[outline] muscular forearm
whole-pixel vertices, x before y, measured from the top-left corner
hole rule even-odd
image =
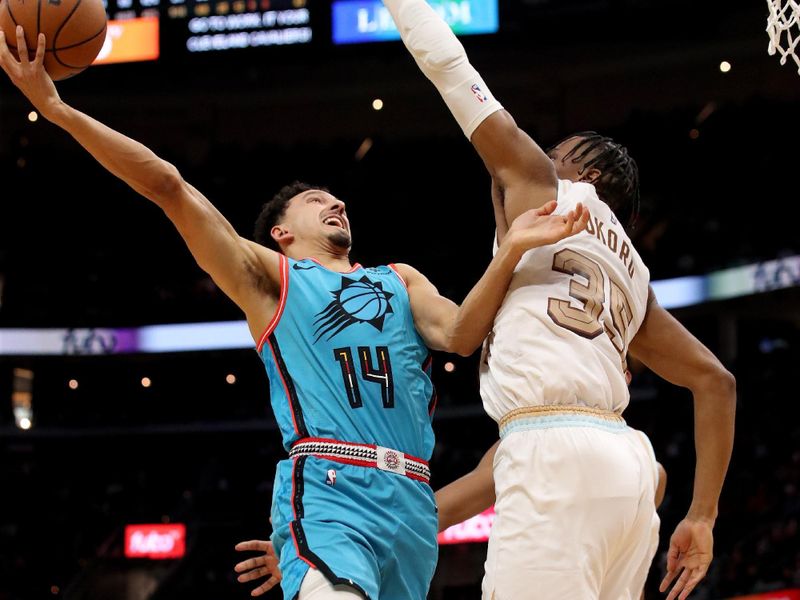
[[[713,523],[716,517],[719,498],[732,451],[736,398],[735,379],[711,352],[657,302],[652,292],[644,321],[630,345],[630,353],[660,376],[674,384],[689,389],[693,395],[695,411],[695,441],[697,461],[693,499],[688,517]]]
[[[469,356],[479,347],[491,330],[495,316],[503,301],[514,273],[515,268],[521,257],[523,252],[512,243],[502,244],[501,245],[485,273],[469,293],[454,315],[447,332],[448,341],[447,346],[450,350],[464,356]]]
[[[687,516],[693,519],[707,521],[712,524],[716,518],[721,490],[732,452],[734,433],[735,405],[735,380],[726,370],[708,378],[703,386],[694,390],[695,443],[697,460],[692,504]]]
[[[493,474],[493,461],[499,445],[499,439],[484,455],[475,469],[439,490],[435,493],[439,514],[439,530],[441,531],[480,513],[492,506],[495,501],[495,492]]]
[[[490,469],[486,475],[475,472],[471,472],[441,489],[435,493],[438,509],[439,531],[443,531],[449,527],[481,513],[491,507],[495,500],[494,486]]]
[[[170,198],[170,192],[180,180],[180,176],[176,168],[140,143],[118,132],[62,102],[59,102],[42,113],[46,118],[69,133],[107,170],[124,181],[139,193],[160,205]]]
[[[492,96],[487,86],[475,69],[470,65],[463,47],[447,25],[424,0],[383,0],[394,20],[406,47],[425,76],[434,84],[468,139],[479,125],[490,115],[503,108]]]

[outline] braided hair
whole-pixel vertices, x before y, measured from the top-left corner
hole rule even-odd
[[[639,213],[640,207],[639,174],[637,165],[625,147],[615,142],[610,138],[591,131],[584,131],[569,136],[559,142],[556,146],[568,140],[578,138],[577,144],[563,157],[564,161],[570,160],[574,163],[581,165],[579,174],[591,169],[598,169],[601,174],[594,184],[598,194],[623,221],[627,220],[628,228],[633,228]]]

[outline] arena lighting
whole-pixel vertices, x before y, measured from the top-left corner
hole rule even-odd
[[[384,104],[382,100],[383,99],[377,98],[375,99],[374,99],[372,103],[372,107],[375,111],[379,111],[383,108]]]
[[[715,102],[711,101],[706,103],[695,118],[695,122],[696,126],[702,125],[702,124],[718,110],[718,106]]]
[[[723,73],[727,73],[731,71],[732,67],[731,63],[727,61],[722,61],[719,66],[720,71]]]
[[[359,161],[363,159],[372,147],[373,141],[370,137],[366,137],[362,142],[355,154],[355,160]]]
[[[186,528],[184,524],[176,523],[172,524],[153,524],[127,525],[125,529],[125,546],[124,551],[126,558],[145,558],[153,560],[172,559],[184,557],[185,551]]]
[[[70,379],[68,382],[68,386],[71,390],[75,390],[78,389],[79,385],[78,381],[75,379]]]
[[[249,349],[255,348],[245,320],[228,322],[192,323],[148,326],[137,328],[69,328],[36,329],[18,328],[0,328],[0,356],[91,355]],[[668,310],[800,286],[800,254],[779,259],[726,269],[708,274],[653,281],[652,285],[660,305]]]
[[[227,374],[225,379],[227,383],[232,385],[232,384],[236,383],[236,379],[237,380],[235,375],[231,373],[230,373],[228,374]]]
[[[455,365],[453,362],[449,361],[444,364],[444,370],[449,373],[455,371]]]
[[[15,420],[15,424],[19,429],[28,430],[33,426],[32,395],[32,385],[34,374],[32,370],[21,368],[13,368],[12,391],[12,410]]]
[[[38,114],[36,111],[33,111],[29,112],[28,117],[27,117],[30,122],[36,122],[38,119]]]
[[[143,388],[148,388],[150,387],[152,383],[150,378],[148,377],[143,377],[141,380],[141,384]]]

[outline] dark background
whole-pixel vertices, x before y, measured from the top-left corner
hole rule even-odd
[[[266,535],[274,462],[284,456],[269,408],[264,369],[252,350],[151,356],[0,358],[0,599],[66,598],[246,598],[248,590],[234,582],[235,542]],[[656,280],[800,254],[797,172],[800,82],[795,68],[767,55],[766,3],[623,0],[552,1],[500,0],[501,34],[462,39],[473,63],[518,123],[545,146],[576,130],[596,129],[627,145],[641,167],[643,210],[632,237]],[[398,42],[334,48],[328,41],[327,4],[312,2],[316,37],[309,46],[254,49],[202,56],[173,51],[156,63],[96,67],[58,86],[65,101],[146,144],[171,161],[248,237],[261,204],[293,178],[326,185],[347,203],[354,234],[353,259],[362,263],[409,262],[426,274],[446,296],[461,300],[489,262],[493,226],[487,174],[440,99]],[[0,327],[138,326],[146,324],[241,319],[241,315],[198,268],[161,212],[102,170],[70,137],[44,121],[28,122],[29,104],[6,80],[0,86]],[[799,586],[800,442],[795,379],[800,351],[800,295],[796,288],[679,310],[676,314],[738,377],[739,399],[736,448],[716,527],[716,559],[696,598],[723,598],[760,590]],[[637,368],[627,421],[649,434],[670,478],[662,515],[662,546],[652,569],[653,582],[663,574],[663,548],[689,504],[694,463],[691,397]],[[435,489],[471,469],[497,436],[495,426],[481,411],[474,358],[458,359],[436,355],[434,376],[441,398],[435,426],[439,440],[432,460]],[[121,558],[124,523],[186,522],[189,548],[184,560],[155,566]],[[444,547],[430,598],[478,598],[485,545]],[[15,366],[34,370],[34,429],[16,430],[11,412],[11,373]],[[367,137],[373,146],[360,161],[355,153]],[[372,111],[372,98],[384,99],[384,110]],[[727,75],[718,70],[722,59],[733,64]],[[442,370],[446,359],[456,362],[453,374]],[[238,376],[235,386],[224,383],[227,372]],[[79,390],[67,389],[70,377],[80,380]],[[138,383],[144,375],[154,380],[147,390]]]

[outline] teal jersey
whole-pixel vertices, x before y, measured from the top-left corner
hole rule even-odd
[[[405,283],[392,265],[364,268],[357,264],[347,274],[331,271],[312,259],[294,260],[281,256],[281,297],[275,316],[260,340],[258,348],[269,378],[271,402],[286,450],[300,438],[320,438],[377,445],[395,449],[425,460],[430,458],[434,443],[431,420],[437,397],[430,378],[430,353],[415,327]]]

